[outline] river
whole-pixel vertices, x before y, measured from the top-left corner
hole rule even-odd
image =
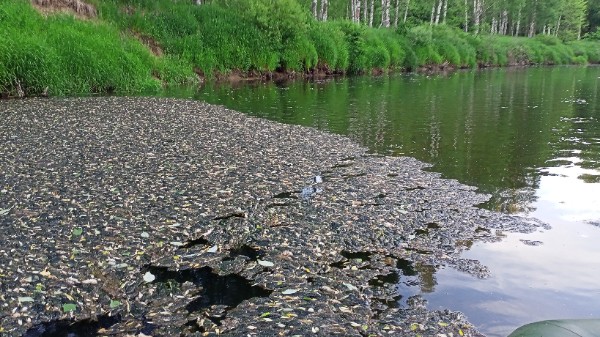
[[[401,280],[397,289],[404,296],[421,293],[431,307],[462,311],[480,331],[490,336],[505,336],[520,325],[537,320],[560,318],[600,318],[600,200],[600,67],[542,67],[460,71],[443,75],[395,74],[390,76],[337,78],[304,82],[205,86],[199,90],[176,90],[164,94],[193,98],[221,105],[256,116],[285,123],[305,125],[348,136],[377,153],[395,156],[411,156],[432,164],[431,170],[474,186],[491,195],[491,200],[481,207],[537,218],[553,227],[530,234],[497,233],[503,240],[495,243],[468,242],[465,257],[479,260],[491,270],[490,278],[479,279],[449,268],[442,268],[434,272],[423,270],[418,272],[420,286],[416,287],[410,276]]]

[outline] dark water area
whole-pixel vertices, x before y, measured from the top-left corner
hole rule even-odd
[[[495,243],[468,242],[465,258],[476,259],[491,269],[491,277],[478,279],[453,269],[417,268],[416,273],[398,281],[399,292],[404,295],[423,294],[430,308],[447,308],[464,312],[480,331],[490,336],[505,336],[520,325],[537,320],[559,318],[600,318],[600,165],[600,67],[546,67],[467,71],[435,76],[398,74],[389,76],[344,78],[304,82],[207,86],[198,91],[181,90],[165,93],[170,96],[189,97],[221,105],[256,116],[285,123],[305,125],[348,136],[377,153],[396,156],[411,156],[432,164],[432,170],[478,188],[493,197],[483,207],[508,213],[532,216],[547,222],[553,228],[529,234],[497,233],[503,240]],[[420,282],[409,282],[417,276]]]

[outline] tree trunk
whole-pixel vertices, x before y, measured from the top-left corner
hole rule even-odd
[[[516,23],[516,27],[514,35],[517,36],[519,36],[521,20],[522,12],[522,8],[519,8],[518,13],[517,21]]]
[[[198,5],[202,5],[202,0],[195,0],[195,4]]]
[[[535,34],[535,30],[537,13],[537,0],[535,0],[534,3],[533,13],[531,19],[529,28],[528,37],[532,38]]]
[[[443,16],[442,23],[445,24],[446,24],[446,20],[448,7],[448,0],[444,0],[443,11]]]
[[[558,36],[559,31],[561,23],[562,15],[559,15],[559,20],[558,18],[557,25],[555,31],[555,36]]]
[[[328,6],[329,0],[321,0],[321,6],[320,17],[321,21],[327,21],[328,17]]]
[[[318,5],[318,0],[312,0],[311,7],[311,11],[313,15],[313,16],[317,21],[318,19],[317,9]]]
[[[382,9],[381,26],[386,28],[390,26],[390,12],[389,14],[390,6],[390,0],[383,0],[381,1]]]
[[[410,1],[411,0],[407,0],[406,5],[406,6],[404,14],[403,23],[406,23],[409,9]]]
[[[464,31],[467,32],[468,32],[469,28],[469,15],[468,0],[465,0],[464,3],[465,8],[464,9],[465,16],[464,27]]]
[[[368,18],[369,0],[365,0],[364,5],[365,6],[363,11],[362,14],[362,20],[365,25],[367,25],[368,21],[367,22]],[[370,0],[373,1],[375,0]]]
[[[375,9],[374,6],[375,0],[371,0],[370,6],[369,21],[369,26],[372,27],[373,27],[374,9]]]
[[[441,15],[442,10],[443,2],[442,0],[438,0],[438,4],[437,8],[435,21],[435,25],[438,25],[440,21]]]
[[[398,28],[399,16],[399,12],[400,0],[396,0],[395,3],[395,12],[394,23],[394,27]]]
[[[432,6],[430,22],[430,26],[432,26],[434,24],[434,20],[435,10],[436,6],[435,5],[436,3],[434,2]]]
[[[473,9],[473,15],[475,30],[475,34],[479,34],[482,8],[482,3],[481,5],[482,0],[474,0]]]

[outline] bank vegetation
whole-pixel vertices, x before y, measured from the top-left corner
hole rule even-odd
[[[227,78],[281,78],[338,74],[353,74],[519,65],[544,65],[600,63],[600,51],[593,4],[578,0],[538,2],[487,0],[464,1],[434,0],[411,4],[410,0],[363,0],[326,1],[286,0],[87,0],[4,0],[0,12],[0,91],[4,97],[40,95],[68,95],[92,93],[155,91],[166,85],[196,84],[200,81]]]

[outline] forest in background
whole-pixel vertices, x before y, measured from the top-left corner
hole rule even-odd
[[[4,0],[0,8],[0,92],[4,97],[40,95],[67,95],[91,93],[157,91],[165,85],[196,84],[200,81],[226,77],[233,74],[239,77],[289,77],[305,75],[379,73],[391,70],[444,69],[520,65],[600,63],[599,0],[263,0],[74,0]]]

